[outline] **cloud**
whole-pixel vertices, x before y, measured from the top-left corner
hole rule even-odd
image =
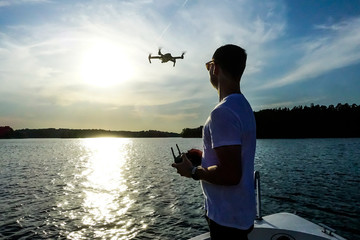
[[[15,5],[33,4],[47,3],[51,3],[53,1],[47,0],[11,0],[5,1],[7,0],[3,0],[1,1],[0,2],[0,7],[5,7]]]
[[[255,24],[251,24],[253,20],[252,16],[248,14],[248,6],[244,2],[239,6],[230,1],[228,4],[241,10],[235,13],[232,7],[214,2],[215,6],[209,8],[207,3],[183,4],[175,8],[174,16],[170,16],[167,12],[158,12],[162,8],[166,9],[175,7],[171,5],[162,6],[159,2],[154,1],[158,8],[151,8],[148,1],[138,3],[109,1],[108,4],[94,5],[87,3],[77,4],[63,8],[68,12],[59,17],[62,21],[52,20],[45,24],[8,26],[9,32],[3,34],[7,37],[0,44],[6,53],[1,54],[6,61],[2,62],[2,69],[11,74],[11,80],[7,81],[7,89],[16,92],[21,90],[17,86],[25,85],[33,89],[44,89],[37,94],[51,95],[80,84],[76,67],[87,47],[99,39],[109,39],[123,48],[127,59],[138,69],[138,74],[134,76],[133,81],[146,83],[168,81],[180,74],[184,67],[188,68],[182,75],[178,82],[171,81],[173,85],[185,83],[187,78],[207,78],[203,63],[219,45],[228,42],[242,42],[249,47],[251,42],[257,42],[249,49],[258,49],[263,44],[276,38],[282,30],[281,24],[276,23],[272,24],[266,22],[271,14],[264,14],[256,17]],[[163,46],[165,50],[180,54],[183,50],[187,51],[184,61],[179,62],[175,69],[167,65],[161,66],[155,62],[151,65],[147,63],[146,56],[151,51],[157,51],[157,46]],[[68,97],[62,100],[62,94],[57,94],[59,103],[64,102],[77,101],[77,97]],[[158,95],[167,90],[163,88],[153,92],[153,100]],[[83,91],[76,90],[80,99],[84,99],[86,86]],[[252,71],[258,71],[262,64],[258,62],[253,65]],[[207,17],[216,14],[228,16],[224,19]],[[163,101],[171,101],[175,99],[163,96]],[[126,90],[135,93],[139,89],[130,90],[130,83]],[[70,93],[66,96],[75,96],[76,92]],[[245,15],[240,21],[239,15]],[[241,25],[233,24],[241,21]],[[203,53],[208,51],[208,56]],[[247,36],[253,36],[250,40]]]
[[[360,60],[360,18],[354,18],[347,21],[331,25],[317,25],[315,28],[321,31],[318,35],[304,39],[299,39],[298,43],[291,47],[286,48],[289,49],[303,56],[296,62],[296,66],[284,76],[278,80],[272,81],[260,88],[272,88],[279,87],[303,81],[307,81],[311,79],[322,75],[331,71],[358,63]]]
[[[121,111],[124,116],[117,117],[130,125],[136,123],[136,118],[147,120],[162,127],[168,124],[174,124],[174,120],[178,120],[178,125],[194,124],[195,120],[202,124],[212,104],[216,103],[218,97],[208,82],[208,76],[204,66],[216,48],[226,43],[241,44],[248,52],[250,56],[246,75],[250,75],[262,72],[272,53],[267,47],[283,35],[286,29],[285,10],[275,1],[266,3],[250,1],[210,1],[190,1],[176,2],[150,1],[112,1],[100,2],[96,1],[66,2],[53,4],[55,16],[44,21],[27,23],[26,19],[15,25],[9,25],[1,30],[0,51],[0,79],[2,86],[0,90],[0,101],[7,100],[15,105],[21,102],[28,107],[23,111],[35,111],[51,112],[58,122],[71,120],[76,122],[76,117],[71,117],[71,109],[80,109],[80,106],[89,106],[83,111],[79,110],[79,119],[85,119],[85,115],[89,113],[89,119],[98,119],[91,111],[97,112],[97,108],[110,109],[105,115],[116,120],[116,113],[109,114],[116,110]],[[134,75],[129,81],[115,85],[110,88],[96,88],[83,83],[80,72],[82,59],[95,43],[108,42],[121,48],[125,58],[134,68]],[[179,60],[174,68],[171,63],[163,64],[158,61],[149,64],[147,57],[149,53],[157,54],[158,47],[163,47],[163,52],[169,52],[176,55],[186,50],[185,60]],[[192,102],[201,102],[200,106],[184,103],[184,99]],[[43,119],[51,123],[50,115],[43,114]],[[33,1],[32,3],[46,3],[51,1]],[[31,3],[17,0],[17,4]],[[125,115],[131,120],[125,121]],[[116,128],[114,123],[111,128]]]

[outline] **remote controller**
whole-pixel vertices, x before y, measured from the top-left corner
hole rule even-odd
[[[180,163],[182,162],[181,153],[181,152],[177,144],[176,145],[177,149],[179,153],[179,154],[180,155],[176,156],[172,147],[171,148],[172,153],[174,160],[175,163]]]

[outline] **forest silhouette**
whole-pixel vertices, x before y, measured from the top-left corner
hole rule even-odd
[[[257,138],[323,138],[360,137],[360,106],[355,104],[339,104],[335,105],[323,106],[311,104],[310,107],[306,106],[298,106],[291,109],[287,108],[280,108],[255,112],[255,116],[257,125]]]
[[[325,105],[296,106],[291,109],[285,107],[281,108],[267,109],[254,112],[256,120],[257,130],[257,139],[270,138],[341,138],[360,137],[360,105],[339,104],[335,105],[323,106]],[[13,130],[10,126],[0,127],[0,138],[77,138],[100,137],[126,137],[130,138],[141,137],[173,137],[196,138],[202,137],[202,126],[195,128],[184,128],[181,133],[165,132],[153,130],[135,132],[127,131],[113,131],[98,129],[57,129],[53,128],[43,129],[27,129]]]
[[[310,104],[310,106],[296,106],[291,109],[285,107],[283,108],[278,108],[262,110],[254,112],[257,128],[257,139],[270,138],[341,138],[360,137],[360,105],[353,104],[351,105],[338,103],[336,106],[332,105],[327,106]],[[197,137],[201,136],[202,127],[191,129],[187,128],[182,130],[181,137]]]

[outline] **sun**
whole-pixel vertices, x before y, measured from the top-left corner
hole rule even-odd
[[[133,69],[127,58],[124,51],[118,46],[112,43],[105,41],[97,41],[86,51],[83,57],[81,68],[81,74],[83,81],[87,84],[93,85],[99,87],[108,87],[113,86],[130,79],[133,73]]]

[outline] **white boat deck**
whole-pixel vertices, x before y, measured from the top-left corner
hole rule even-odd
[[[278,213],[271,215],[266,216],[261,220],[256,220],[254,223],[254,229],[249,235],[249,240],[347,240],[334,233],[334,230],[318,225],[298,216],[294,214],[286,213]],[[210,233],[206,233],[190,239],[191,240],[205,240],[210,239]]]
[[[257,200],[257,213],[258,219],[254,223],[254,229],[248,236],[249,240],[346,240],[346,239],[336,234],[335,235],[335,230],[322,224],[316,224],[301,217],[294,214],[284,212],[261,217],[261,203],[260,180],[260,174],[256,171],[254,175],[255,185]],[[205,233],[190,239],[191,240],[210,240],[210,233]]]

